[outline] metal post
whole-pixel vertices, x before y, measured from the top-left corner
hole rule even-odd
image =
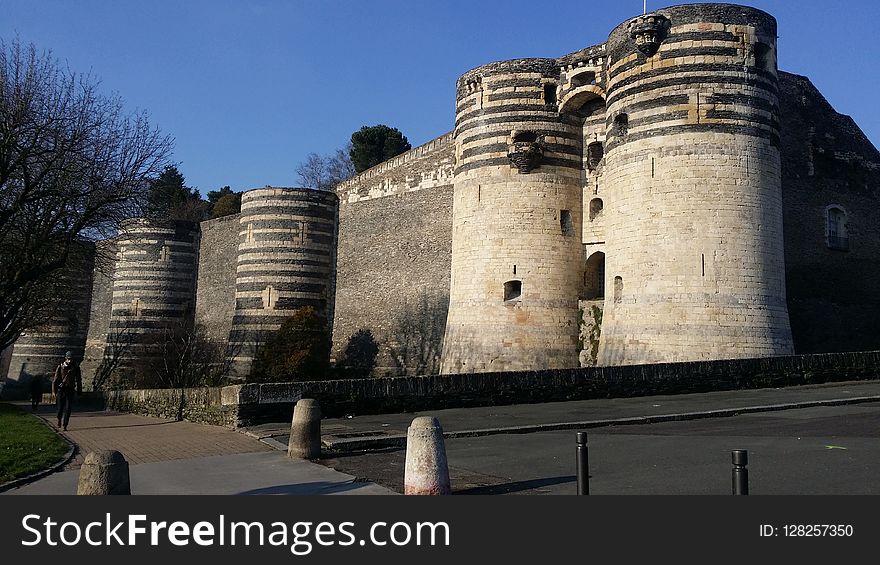
[[[577,448],[577,464],[576,468],[577,482],[577,495],[589,495],[589,470],[588,457],[587,432],[579,432],[576,434]]]
[[[748,471],[747,467],[748,463],[748,450],[732,450],[732,457],[733,468],[732,473],[732,495],[749,495],[749,490]]]

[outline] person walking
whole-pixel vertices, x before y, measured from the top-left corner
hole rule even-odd
[[[71,414],[73,402],[76,394],[81,394],[82,390],[82,381],[80,367],[73,359],[72,351],[66,352],[64,361],[57,367],[52,384],[52,391],[56,395],[58,412],[57,413],[58,427],[66,431]]]
[[[43,379],[41,375],[32,375],[30,382],[30,393],[32,404],[32,411],[36,412],[42,399],[43,389]]]

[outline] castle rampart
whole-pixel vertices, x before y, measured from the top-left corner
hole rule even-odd
[[[452,131],[369,169],[339,184],[335,189],[340,198],[341,204],[352,203],[452,184],[453,167],[454,163]]]

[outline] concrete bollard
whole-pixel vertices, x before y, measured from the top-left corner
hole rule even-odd
[[[288,446],[288,458],[315,459],[321,456],[321,414],[318,402],[314,399],[301,399],[295,404]]]
[[[442,428],[435,417],[418,417],[413,420],[407,432],[407,446],[405,464],[404,495],[443,495],[451,493],[450,482]]]
[[[76,495],[131,495],[130,486],[129,466],[121,452],[114,450],[104,450],[88,453],[81,467]]]

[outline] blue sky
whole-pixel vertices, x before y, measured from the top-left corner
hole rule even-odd
[[[0,38],[8,41],[16,37],[49,50],[75,71],[90,71],[100,78],[106,92],[119,92],[129,108],[147,109],[155,123],[176,139],[174,158],[190,184],[205,192],[228,184],[238,191],[266,185],[296,186],[295,167],[310,152],[329,153],[346,143],[351,133],[362,126],[384,123],[400,129],[415,147],[453,128],[455,79],[466,70],[492,61],[522,57],[556,57],[605,40],[615,25],[643,11],[640,0],[574,1],[421,1],[179,0],[119,1],[0,0]],[[768,11],[779,20],[779,66],[783,70],[809,76],[838,112],[851,115],[876,146],[880,144],[880,115],[876,96],[880,90],[880,70],[876,24],[880,19],[880,3],[875,0],[754,0],[748,4]],[[648,10],[674,3],[648,1]]]

